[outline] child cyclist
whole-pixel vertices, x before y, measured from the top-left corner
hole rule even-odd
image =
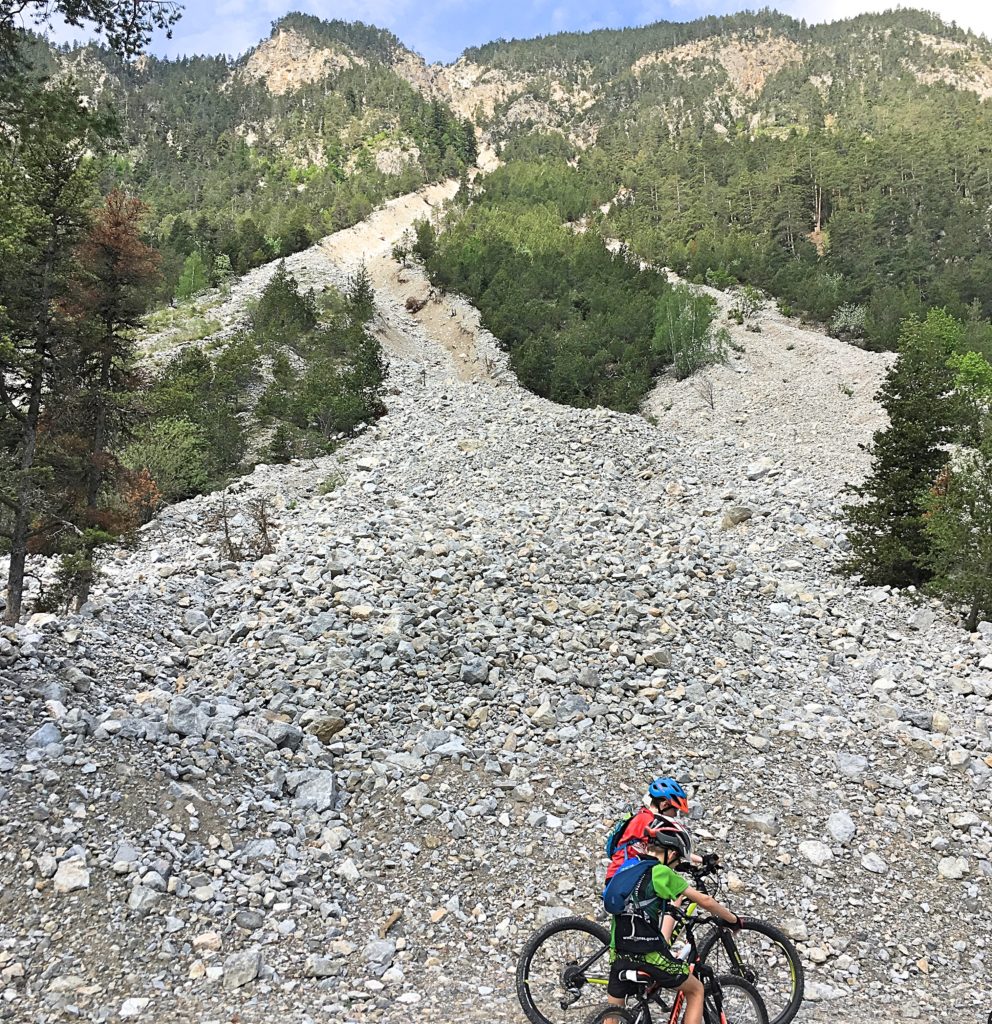
[[[648,787],[647,804],[629,819],[618,839],[606,873],[606,880],[609,881],[630,855],[630,848],[633,843],[644,838],[646,828],[659,816],[675,818],[678,814],[689,814],[688,794],[678,781],[670,777],[660,777],[653,780]],[[703,859],[695,854],[691,854],[690,862],[695,865],[703,864]]]
[[[638,989],[637,983],[627,978],[626,973],[632,971],[649,974],[657,986],[672,990],[679,989],[684,994],[686,1009],[682,1024],[702,1024],[704,986],[690,971],[688,964],[674,956],[662,931],[669,904],[684,896],[732,927],[740,927],[739,917],[710,896],[693,888],[674,870],[681,861],[689,861],[691,854],[691,839],[685,827],[671,818],[657,816],[644,826],[643,838],[632,842],[632,852],[637,858],[655,860],[655,864],[641,875],[624,910],[612,917],[610,950],[611,968],[608,986],[609,1004],[623,1006],[626,998]]]

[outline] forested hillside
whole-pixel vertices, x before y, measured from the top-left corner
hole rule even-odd
[[[992,49],[987,41],[919,12],[901,11],[812,27],[772,12],[509,42],[501,41],[467,52],[467,58],[498,70],[516,82],[488,124],[504,142],[552,128],[573,143],[579,173],[620,199],[601,220],[604,234],[628,240],[640,255],[698,280],[724,285],[745,281],[770,291],[790,308],[830,322],[845,336],[873,347],[894,348],[902,319],[938,305],[973,324],[992,313],[992,265],[989,258],[992,171],[988,143],[992,126]]]
[[[186,292],[305,247],[317,238],[363,219],[383,199],[413,190],[425,182],[458,174],[476,158],[474,129],[439,101],[431,102],[395,73],[389,63],[401,44],[392,34],[357,23],[325,22],[305,15],[290,15],[275,24],[271,38],[238,61],[208,56],[169,61],[148,56],[125,62],[105,48],[93,47],[44,55],[51,73],[78,86],[98,108],[118,112],[122,134],[115,158],[103,170],[103,183],[136,191],[150,208],[149,232],[163,258],[163,298],[173,295],[188,260]]]
[[[972,324],[992,313],[989,152],[992,49],[987,41],[920,12],[903,11],[813,26],[770,11],[490,44],[470,50],[452,67],[428,66],[388,31],[294,14],[275,23],[271,37],[235,63],[215,57],[127,62],[97,48],[47,55],[99,104],[122,112],[123,143],[103,182],[137,190],[151,209],[151,239],[163,253],[163,295],[174,293],[189,260],[183,291],[299,249],[325,233],[358,221],[380,200],[442,176],[456,176],[476,158],[476,131],[513,158],[513,145],[535,133],[558,132],[568,144],[559,155],[577,159],[577,170],[597,196],[622,196],[599,220],[604,234],[628,240],[640,255],[702,281],[757,284],[795,310],[835,324],[844,336],[876,348],[894,347],[901,319],[940,304]]]

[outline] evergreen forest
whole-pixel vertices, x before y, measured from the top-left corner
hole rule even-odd
[[[184,325],[183,350],[159,366],[141,362],[136,345],[141,333],[176,321],[210,288],[227,295],[234,278],[365,218],[381,202],[434,181],[459,178],[458,195],[440,219],[422,222],[395,255],[420,260],[435,288],[467,295],[504,348],[522,385],[556,402],[636,413],[660,373],[683,377],[727,357],[728,338],[700,284],[734,292],[740,323],[766,298],[856,346],[899,353],[881,398],[893,422],[874,444],[875,471],[848,507],[854,550],[847,568],[868,581],[954,590],[973,618],[992,603],[951,554],[975,540],[960,524],[984,508],[992,319],[992,44],[920,11],[896,11],[814,26],[771,11],[491,43],[467,51],[456,69],[426,66],[389,31],[293,13],[274,23],[271,38],[238,59],[210,55],[163,61],[147,52],[150,39],[182,17],[181,4],[140,0],[126,11],[107,0],[0,3],[0,202],[0,470],[0,531],[16,577],[32,552],[62,557],[68,597],[85,600],[101,545],[134,532],[161,505],[220,485],[254,462],[320,454],[381,413],[386,364],[371,331],[375,296],[363,271],[343,294],[306,292],[281,265],[240,329],[216,342],[208,311]],[[81,47],[51,46],[42,34],[52,14],[96,24],[100,41]],[[487,173],[470,173],[484,146],[500,159]],[[7,618],[18,616],[22,581],[9,587]],[[898,433],[926,412],[921,434]],[[686,284],[672,286],[657,267],[674,270]],[[907,382],[929,380],[924,403]]]

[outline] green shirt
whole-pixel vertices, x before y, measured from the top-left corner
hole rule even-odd
[[[669,901],[677,899],[689,887],[685,879],[671,868],[659,862],[651,871],[651,879],[654,891],[662,900]]]
[[[681,896],[688,887],[687,881],[670,867],[658,862],[638,884],[637,890],[642,899],[648,895],[647,884],[650,879],[651,889],[657,898],[646,910],[655,929],[660,930],[660,922],[666,911],[669,903]],[[611,953],[615,956],[616,931],[617,917],[614,916],[611,923]]]

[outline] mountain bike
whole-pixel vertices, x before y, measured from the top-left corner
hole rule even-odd
[[[717,974],[710,966],[702,962],[701,953],[695,938],[695,929],[711,926],[718,931],[733,931],[716,917],[694,919],[690,916],[695,905],[691,903],[688,911],[674,910],[676,917],[681,916],[683,925],[681,933],[687,941],[687,960],[704,987],[703,1024],[768,1024],[767,1010],[755,986],[744,978]],[[649,973],[636,970],[627,971],[627,978],[638,986],[636,994],[628,998],[627,1007],[608,1006],[596,1011],[587,1019],[586,1024],[652,1024],[651,1005],[657,1005],[666,1016],[666,1024],[682,1024],[685,1012],[685,998],[682,991],[660,988]]]
[[[516,991],[524,1012],[532,1024],[561,1024],[581,1020],[602,1003],[608,979],[609,928],[578,916],[553,920],[533,934],[521,950],[516,971]],[[770,1024],[788,1024],[796,1014],[803,999],[804,974],[799,955],[790,939],[775,925],[744,917],[742,930],[734,932],[713,926],[699,941],[700,960],[714,968],[715,973],[740,978],[755,985],[768,1011]],[[690,870],[696,889],[709,893],[705,879],[713,875],[712,892],[719,890],[718,865],[711,863]]]

